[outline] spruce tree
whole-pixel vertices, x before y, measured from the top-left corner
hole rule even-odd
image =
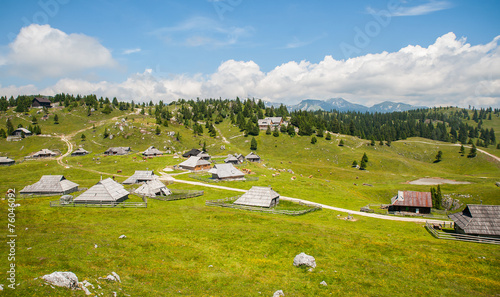
[[[276,126],[273,132],[273,136],[275,137],[279,137],[280,132],[279,131],[277,126]]]
[[[252,137],[250,149],[253,150],[257,150],[257,142],[255,138],[253,137]]]
[[[54,124],[59,124],[58,116],[56,113],[54,116]]]
[[[362,170],[365,170],[366,168],[366,161],[363,159],[362,159],[360,164],[360,168],[358,169]]]
[[[312,136],[311,140],[311,144],[316,144],[317,142],[317,140],[315,136]]]
[[[475,145],[473,143],[469,153],[467,157],[469,158],[473,158],[476,157],[477,153],[477,149]]]
[[[344,141],[341,139],[338,146],[344,146]]]
[[[435,157],[434,163],[437,163],[441,161],[442,159],[442,151],[438,151],[437,155]]]
[[[327,132],[326,135],[325,140],[329,140],[327,141],[331,140],[331,134]]]
[[[7,131],[7,135],[11,135],[15,129],[14,128],[12,122],[11,123],[10,118],[8,118],[6,124]]]
[[[3,128],[0,128],[0,138],[6,138],[7,137],[6,132]]]
[[[82,132],[81,137],[81,141],[85,141],[86,139],[85,133],[84,135]]]
[[[271,128],[269,125],[267,126],[266,135],[271,135],[272,134],[271,129]]]
[[[462,157],[465,153],[465,149],[463,145],[461,145],[459,152],[461,155]]]
[[[364,163],[369,162],[368,158],[366,154],[365,152],[362,158],[362,161],[366,162]]]

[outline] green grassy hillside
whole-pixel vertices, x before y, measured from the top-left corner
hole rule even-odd
[[[97,287],[97,279],[115,271],[123,278],[121,284],[98,281],[103,290],[90,290],[107,296],[117,291],[119,296],[269,296],[281,288],[287,296],[322,296],[350,294],[356,296],[492,296],[500,291],[500,258],[497,246],[435,239],[419,224],[387,221],[355,216],[356,221],[344,221],[345,213],[324,210],[297,217],[246,212],[239,210],[205,206],[205,201],[235,196],[237,192],[176,183],[168,186],[173,189],[205,190],[205,196],[170,202],[150,200],[146,209],[49,208],[49,202],[60,197],[18,199],[21,205],[16,211],[16,233],[17,296],[69,295],[81,297],[82,292],[44,286],[38,277],[56,271],[72,271],[82,280],[86,279]],[[355,210],[370,203],[388,204],[398,190],[428,191],[430,186],[411,185],[406,182],[425,177],[438,177],[471,183],[458,185],[441,185],[443,194],[466,195],[459,199],[467,203],[500,204],[499,188],[495,184],[500,178],[500,162],[480,152],[475,159],[459,155],[459,146],[421,138],[414,138],[392,142],[391,146],[381,145],[370,146],[368,141],[346,135],[332,135],[330,142],[321,137],[316,144],[311,144],[311,137],[271,136],[262,131],[256,138],[258,145],[256,152],[264,159],[260,164],[246,163],[239,166],[252,170],[258,181],[219,183],[224,186],[247,189],[254,185],[271,186],[282,195]],[[85,108],[79,107],[69,112],[58,109],[59,126],[51,119],[39,122],[43,133],[53,137],[32,136],[17,142],[0,141],[0,152],[19,161],[42,147],[67,152],[67,147],[61,136],[69,138],[75,149],[80,146],[93,153],[83,157],[64,157],[62,166],[53,159],[23,161],[9,167],[0,167],[0,191],[5,193],[10,187],[19,190],[46,174],[61,174],[84,187],[90,187],[100,179],[112,176],[120,182],[137,170],[151,169],[157,171],[184,161],[170,155],[144,160],[140,153],[152,144],[161,150],[180,152],[193,148],[201,148],[205,142],[211,155],[222,157],[230,153],[249,154],[252,135],[247,137],[227,120],[215,126],[218,130],[217,138],[210,138],[205,128],[202,136],[194,136],[192,130],[174,122],[162,127],[160,135],[155,134],[155,119],[146,115],[116,110],[107,115],[98,112],[88,117]],[[301,252],[315,256],[318,267],[312,272],[292,266],[293,257]],[[5,128],[6,117],[11,117],[15,127],[29,124],[30,115],[20,115],[9,112],[0,115],[0,128]],[[101,154],[110,146],[130,146],[133,151],[131,155],[106,157]],[[359,163],[364,153],[368,155],[367,171],[351,167],[354,160]],[[495,129],[500,121],[497,117],[483,124]],[[1,213],[7,214],[7,202],[3,199],[0,203]],[[443,152],[442,162],[433,163],[438,150]],[[0,258],[7,259],[8,248],[0,248]],[[498,150],[490,146],[486,151],[499,156]],[[7,215],[2,215],[0,224],[7,227]],[[166,133],[180,134],[180,141]],[[184,173],[179,179],[194,180]],[[105,128],[113,137],[104,138]],[[337,146],[342,138],[345,146]],[[5,291],[6,281],[0,279]],[[117,239],[124,233],[127,239]],[[319,285],[324,280],[329,286]],[[87,136],[82,142],[81,133]]]

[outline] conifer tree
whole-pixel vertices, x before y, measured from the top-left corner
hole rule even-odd
[[[311,140],[311,144],[316,144],[317,142],[317,140],[315,136],[312,136]]]
[[[326,135],[325,140],[329,140],[327,141],[331,140],[331,134],[327,132]]]
[[[14,128],[12,122],[11,123],[10,118],[8,118],[6,124],[7,131],[7,135],[11,135],[15,129]]]
[[[272,134],[271,129],[271,128],[268,124],[266,131],[266,135],[271,135]]]
[[[276,126],[273,132],[273,136],[275,137],[279,137],[280,132],[279,131],[277,126]]]
[[[462,157],[465,153],[465,149],[463,145],[463,143],[460,148],[459,152],[461,155]]]
[[[253,150],[257,150],[257,142],[255,138],[253,137],[252,137],[250,149]]]
[[[54,124],[59,124],[59,121],[58,116],[56,113],[54,116]]]
[[[477,149],[475,145],[473,143],[469,153],[467,157],[469,158],[473,158],[476,157],[477,153]]]

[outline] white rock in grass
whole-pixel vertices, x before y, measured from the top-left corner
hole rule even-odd
[[[119,236],[119,239],[123,239],[126,238],[126,235],[123,235]]]
[[[3,291],[3,286],[4,285],[0,284],[0,291]]]
[[[43,279],[47,282],[56,286],[70,288],[70,289],[74,289],[78,288],[78,279],[76,275],[74,273],[70,272],[58,272],[56,271],[51,274],[42,276],[42,280]]]
[[[92,294],[82,282],[78,283],[79,288],[84,291],[86,295],[92,295]]]
[[[324,286],[327,286],[327,283],[324,281],[323,280],[320,284]]]
[[[121,282],[121,280],[119,276],[119,275],[114,272],[113,271],[110,275],[106,276],[105,280],[106,279],[111,281],[120,282]]]
[[[293,265],[298,267],[302,265],[304,265],[310,267],[315,268],[316,266],[315,258],[302,252],[294,257]]]
[[[117,279],[117,281],[121,283],[121,281],[120,277],[117,273],[113,272],[112,271],[112,275]]]
[[[277,290],[273,295],[273,297],[285,296],[284,292],[281,290]]]

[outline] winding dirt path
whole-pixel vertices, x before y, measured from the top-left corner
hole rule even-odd
[[[441,143],[435,144],[437,143],[433,143],[422,141],[411,141],[401,140],[401,142],[414,143],[418,143],[427,144],[435,146],[453,146],[460,147],[461,145],[461,144]],[[476,147],[477,151],[487,155],[490,157],[491,157],[498,162],[500,162],[500,157],[498,157],[492,154],[481,149]],[[469,149],[472,147],[464,144],[464,148]]]

